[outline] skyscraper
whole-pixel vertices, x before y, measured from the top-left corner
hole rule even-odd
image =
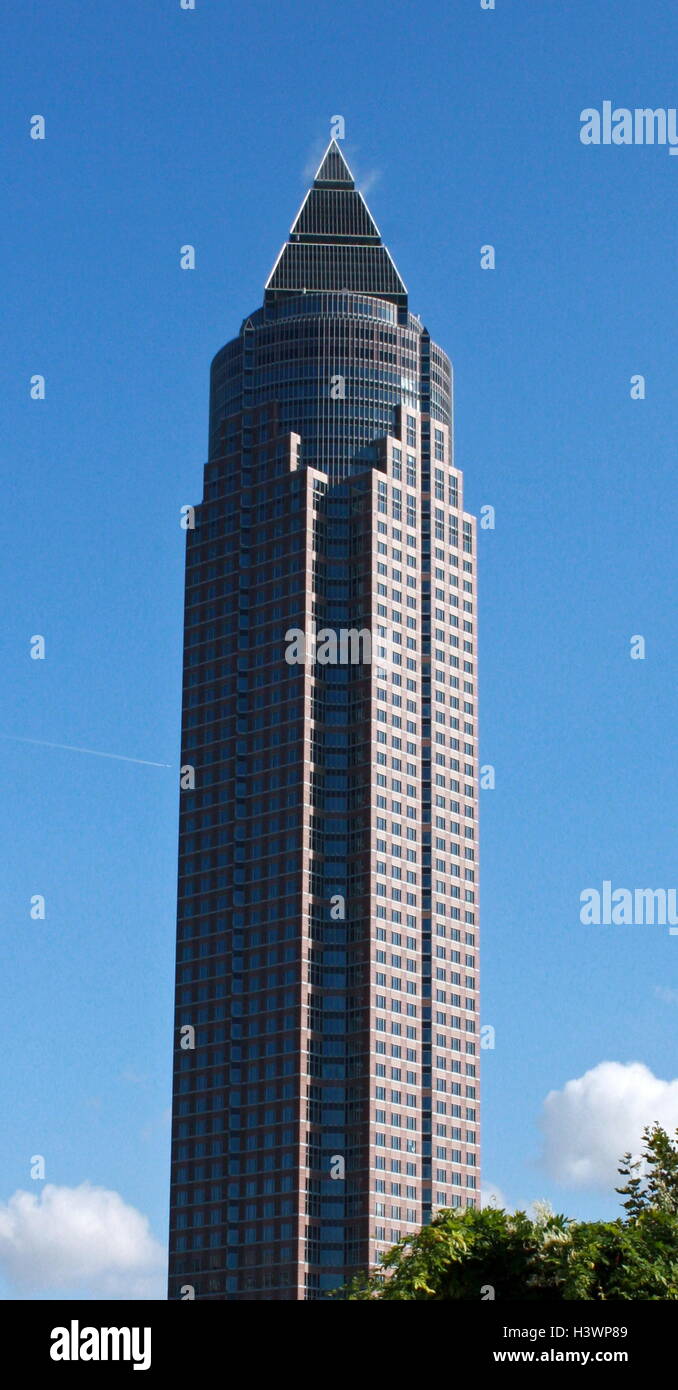
[[[444,1207],[475,1205],[479,1201],[476,521],[464,511],[462,474],[453,464],[451,362],[408,308],[408,294],[336,141],[332,141],[265,286],[264,301],[212,362],[209,443],[202,502],[186,514],[187,537],[169,1297],[240,1300],[293,1300],[321,1298]]]

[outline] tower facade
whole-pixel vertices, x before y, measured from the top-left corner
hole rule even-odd
[[[462,474],[453,464],[451,363],[408,307],[407,291],[336,142],[331,143],[267,282],[262,303],[212,363],[209,444],[202,501],[190,516],[187,536],[174,1067],[169,1298],[252,1300],[320,1299],[443,1208],[479,1204],[478,843],[476,526],[464,507]]]

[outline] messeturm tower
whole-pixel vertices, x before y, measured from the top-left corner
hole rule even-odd
[[[213,360],[204,494],[187,530],[175,1028],[169,1297],[251,1301],[320,1299],[442,1208],[479,1203],[478,852],[476,527],[464,508],[462,475],[453,463],[451,362],[408,308],[408,293],[338,146],[332,141],[265,286],[263,303]]]

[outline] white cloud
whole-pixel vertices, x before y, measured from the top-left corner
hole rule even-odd
[[[47,1184],[38,1195],[20,1189],[6,1202],[0,1202],[0,1270],[15,1288],[35,1291],[70,1288],[85,1290],[91,1297],[165,1298],[164,1251],[152,1234],[147,1218],[117,1193],[85,1182],[76,1188]]]
[[[327,136],[315,139],[312,143],[304,165],[303,174],[303,182],[307,185],[311,183],[314,179],[330,141],[330,134],[328,130]]]
[[[655,986],[655,992],[656,996],[666,1003],[673,1004],[678,1004],[678,989],[676,989],[664,986]]]
[[[376,167],[370,170],[359,180],[358,187],[364,198],[367,198],[380,181],[382,177],[382,171]]]
[[[656,1077],[645,1064],[637,1062],[626,1064],[605,1060],[580,1077],[567,1082],[561,1091],[550,1091],[544,1102],[541,1123],[545,1138],[544,1163],[552,1178],[565,1185],[613,1188],[620,1181],[617,1172],[619,1158],[626,1150],[637,1156],[640,1152],[643,1128],[656,1121],[671,1133],[678,1127],[678,1079],[666,1081]]]
[[[481,1190],[481,1208],[485,1208],[489,1206],[504,1209],[508,1209],[508,1204],[502,1192],[496,1185],[489,1183],[483,1183]]]

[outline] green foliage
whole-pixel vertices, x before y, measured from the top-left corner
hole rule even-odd
[[[379,1273],[357,1277],[342,1293],[350,1301],[481,1299],[492,1292],[501,1300],[678,1300],[678,1130],[674,1141],[657,1123],[644,1131],[643,1160],[633,1161],[630,1154],[624,1155],[618,1172],[629,1181],[617,1191],[625,1197],[626,1217],[608,1222],[577,1222],[539,1206],[535,1216],[493,1208],[441,1211],[428,1226],[400,1241],[383,1257]]]
[[[644,1129],[642,1158],[633,1162],[630,1152],[624,1155],[619,1169],[620,1175],[630,1178],[626,1186],[615,1189],[619,1194],[628,1196],[623,1205],[631,1218],[636,1218],[649,1209],[659,1210],[678,1217],[678,1129],[675,1141],[657,1123]]]

